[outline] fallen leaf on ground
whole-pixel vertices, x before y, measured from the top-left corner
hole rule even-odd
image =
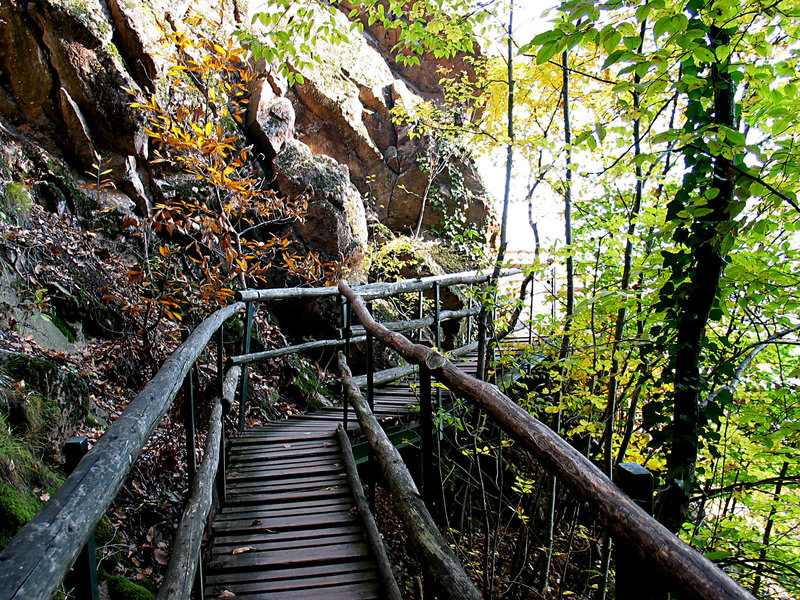
[[[235,555],[251,551],[256,549],[252,546],[245,546],[247,547],[242,547],[236,548],[232,550],[232,554]]]

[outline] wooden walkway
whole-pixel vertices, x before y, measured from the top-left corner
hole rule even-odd
[[[304,599],[375,599],[383,597],[373,560],[365,540],[360,518],[355,512],[339,445],[334,434],[342,419],[341,408],[336,408],[291,417],[287,420],[249,429],[233,441],[229,457],[226,502],[214,520],[212,557],[206,579],[206,598],[219,598],[225,591],[235,594],[235,598]],[[409,413],[409,405],[419,403],[406,383],[375,390],[375,413],[380,418],[400,417]],[[351,409],[349,430],[357,428]]]
[[[371,552],[366,542],[360,517],[356,513],[339,445],[334,434],[342,419],[341,407],[291,416],[288,420],[251,428],[233,440],[229,454],[226,501],[213,521],[211,560],[205,579],[205,598],[233,597],[239,599],[299,600],[376,599],[384,597]],[[375,389],[374,413],[381,420],[408,415],[419,399],[406,381]],[[468,356],[458,365],[471,373],[475,372],[476,356]],[[353,431],[358,428],[351,408],[348,430]]]

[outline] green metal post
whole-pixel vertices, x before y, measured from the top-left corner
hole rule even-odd
[[[241,374],[242,380],[240,399],[239,430],[244,432],[247,406],[248,378],[248,363],[242,364],[242,370]],[[248,302],[247,306],[246,317],[244,347],[244,354],[250,354],[250,345],[254,307],[254,302]]]
[[[80,552],[73,568],[78,575],[75,592],[78,598],[89,600],[99,600],[98,579],[96,557],[96,549],[94,533],[91,534],[86,545]],[[82,458],[89,451],[88,438],[84,436],[73,436],[64,444],[65,467],[68,475],[75,469]]]
[[[189,370],[184,380],[183,387],[183,413],[185,429],[185,434],[187,458],[187,465],[188,483],[190,487],[196,474],[197,466],[196,458],[195,439],[194,398],[194,364]],[[189,333],[188,329],[182,329],[181,335],[184,342],[188,337]]]
[[[217,340],[218,354],[217,358],[218,380],[219,392],[222,409],[222,426],[220,430],[220,444],[219,459],[216,480],[217,493],[220,504],[226,501],[226,463],[225,440],[225,432],[224,427],[225,417],[230,411],[231,407],[224,397],[224,327],[221,325],[217,333]]]

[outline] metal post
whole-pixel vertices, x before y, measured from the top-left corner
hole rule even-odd
[[[529,344],[531,346],[533,337],[533,325],[534,303],[534,279],[532,278],[530,282],[530,307],[528,324],[529,334]]]
[[[226,400],[224,396],[224,326],[221,325],[217,332],[217,345],[218,353],[217,357],[218,383],[221,406],[222,406],[220,437],[220,445],[219,458],[216,479],[216,483],[218,499],[220,503],[225,502],[226,496],[226,463],[225,440],[225,416],[230,412],[231,406]]]
[[[614,550],[616,579],[615,583],[616,595],[617,600],[660,600],[666,598],[666,594],[662,591],[664,586],[654,579],[651,572],[636,555],[635,550],[620,540],[615,540]],[[653,496],[654,486],[652,473],[645,468],[635,463],[621,463],[616,466],[614,480],[618,487],[625,493],[638,505],[649,514],[653,514]]]
[[[441,313],[440,290],[440,285],[437,280],[434,284],[434,313],[435,335],[435,343],[437,350],[441,352]],[[442,402],[442,388],[437,386],[436,391],[436,405],[437,411],[441,408]],[[439,434],[439,429],[437,423],[437,437]]]
[[[474,318],[471,314],[468,318],[467,341],[466,339],[467,344],[472,343],[472,336],[473,322]],[[474,305],[474,299],[471,294],[469,297],[469,302],[468,307],[471,312]]]
[[[423,291],[418,291],[418,319],[424,319],[424,295]],[[421,343],[423,339],[423,327],[420,327],[418,331],[418,342]]]
[[[196,461],[195,438],[194,399],[194,365],[191,366],[184,380],[183,387],[183,413],[185,429],[185,434],[187,458],[187,465],[188,483],[190,487],[196,473],[197,465]],[[183,342],[188,338],[189,333],[188,329],[183,329],[181,333]]]
[[[440,314],[441,310],[440,305],[440,286],[438,281],[434,283],[434,311],[435,333],[435,343],[437,350],[441,351],[441,333]]]
[[[371,412],[374,412],[374,346],[372,333],[367,332],[367,394],[368,404]],[[374,512],[375,508],[377,473],[377,466],[375,454],[370,447],[368,456],[369,500],[370,511]],[[368,312],[372,315],[372,303],[367,303],[366,307]]]
[[[247,406],[248,378],[248,363],[242,364],[241,376],[242,380],[240,400],[239,431],[242,432],[245,427],[245,422]],[[254,307],[254,302],[247,302],[244,347],[244,354],[250,354],[250,345]]]
[[[348,300],[345,298],[340,296],[342,300],[342,332],[345,342],[345,348],[344,352],[346,360],[349,360],[350,348],[350,336],[351,338],[349,307]],[[342,397],[343,429],[346,434],[348,430],[349,408],[347,395],[343,390],[341,397]]]
[[[86,545],[79,554],[73,567],[77,575],[75,592],[78,598],[90,600],[99,600],[95,537],[93,532],[89,538]],[[65,466],[67,474],[72,473],[82,458],[88,451],[88,438],[84,436],[73,436],[64,445]]]
[[[433,461],[433,445],[432,434],[433,426],[431,398],[431,371],[424,366],[420,366],[419,372],[420,376],[419,401],[420,405],[420,434],[421,442],[420,485],[422,498],[427,503],[434,497],[431,485],[434,466]]]

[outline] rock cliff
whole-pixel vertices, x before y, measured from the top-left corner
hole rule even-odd
[[[427,140],[411,135],[412,124],[396,125],[390,111],[400,102],[407,108],[438,98],[436,64],[406,69],[391,58],[392,34],[373,24],[361,35],[351,28],[344,14],[336,14],[337,25],[349,38],[341,44],[320,43],[314,51],[320,62],[296,67],[303,80],[292,85],[262,62],[262,74],[253,87],[246,134],[263,156],[262,165],[282,193],[312,193],[309,220],[295,231],[306,247],[332,257],[351,254],[365,247],[365,216],[381,221],[392,230],[405,233],[415,228],[426,190],[431,189],[450,203],[429,204],[422,223],[426,229],[456,209],[479,228],[486,225],[490,215],[482,186],[469,161],[457,165],[464,178],[455,194],[448,173],[439,174],[432,183],[421,167]],[[165,0],[40,0],[19,3],[5,0],[0,5],[0,122],[6,136],[18,145],[35,144],[73,173],[89,172],[99,156],[109,165],[116,187],[130,199],[140,216],[165,195],[164,174],[154,171],[143,115],[130,106],[132,95],[164,94],[164,52],[156,22],[171,23],[190,9],[213,13],[212,2],[174,4]],[[253,14],[269,9],[269,3],[251,2],[247,9],[235,3],[224,16],[229,30],[250,27]],[[35,201],[44,204],[49,202],[38,189],[33,191]],[[62,205],[70,211],[92,211],[92,207]],[[462,62],[443,66],[467,68]],[[24,175],[35,180],[41,172]]]

